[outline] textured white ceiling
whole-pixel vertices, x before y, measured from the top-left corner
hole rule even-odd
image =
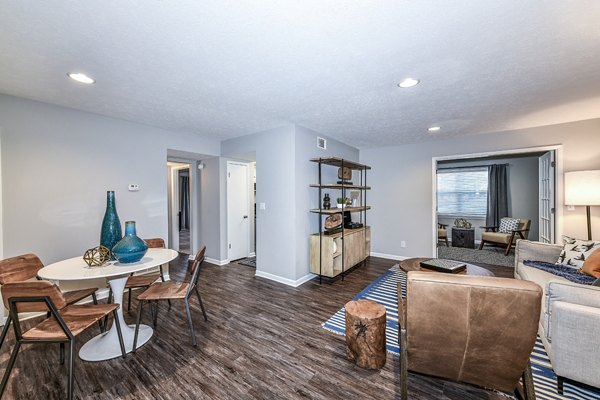
[[[74,1],[4,0],[0,8],[0,92],[180,131],[193,132],[223,140],[294,122],[361,148],[416,142],[435,138],[498,131],[600,117],[600,0],[500,0],[488,1],[430,0],[361,2],[312,0],[297,1],[97,0]],[[85,71],[98,81],[89,88],[68,80],[67,71]],[[400,89],[395,85],[406,76],[417,77],[423,82],[413,89]],[[442,132],[427,133],[427,126],[441,124]]]

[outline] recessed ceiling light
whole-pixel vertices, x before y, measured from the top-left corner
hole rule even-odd
[[[94,84],[95,80],[87,75],[83,73],[70,73],[66,74],[72,79],[78,82],[86,84]]]
[[[408,88],[416,86],[420,81],[417,79],[410,78],[406,78],[399,83],[398,86],[402,88]]]
[[[435,132],[440,130],[442,128],[439,126],[431,126],[433,127],[429,127],[428,130],[430,132]]]

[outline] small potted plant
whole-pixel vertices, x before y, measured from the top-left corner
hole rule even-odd
[[[342,208],[346,206],[347,206],[347,204],[348,198],[340,197],[341,198],[337,198],[337,208]]]

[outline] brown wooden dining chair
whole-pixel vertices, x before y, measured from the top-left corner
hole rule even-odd
[[[138,296],[138,303],[136,325],[133,347],[133,352],[136,352],[137,341],[139,328],[144,302],[154,302],[155,306],[152,314],[154,327],[156,327],[158,312],[158,300],[173,300],[180,299],[184,300],[193,346],[196,347],[197,343],[190,311],[189,300],[194,292],[197,296],[205,321],[207,321],[207,315],[202,302],[198,288],[199,272],[204,261],[206,246],[204,246],[198,251],[190,269],[191,277],[189,282],[178,282],[172,281],[155,283]]]
[[[34,281],[32,282],[6,283],[2,288],[4,305],[9,309],[13,319],[13,324],[16,342],[0,385],[0,399],[4,391],[21,345],[35,343],[60,343],[60,364],[64,364],[64,350],[65,344],[69,344],[67,399],[72,399],[73,391],[73,371],[75,351],[75,337],[92,325],[112,313],[117,330],[120,345],[123,359],[126,355],[120,324],[116,311],[120,306],[117,304],[68,305],[64,295],[57,286],[47,281]],[[50,316],[25,332],[17,315],[23,312],[49,312]]]
[[[165,280],[163,270],[163,265],[159,265],[159,274],[147,274],[137,275],[131,274],[126,283],[125,288],[128,292],[128,300],[127,311],[129,311],[131,307],[132,295],[132,290],[140,288],[149,288],[159,277],[163,283]],[[149,248],[166,248],[163,238],[152,238],[150,239],[144,239]],[[112,290],[109,288],[109,294],[108,301],[112,303]],[[168,305],[171,306],[170,300]]]
[[[22,282],[34,279],[39,279],[37,275],[38,271],[45,266],[35,254],[30,253],[9,258],[0,261],[0,285],[4,285],[8,283]],[[98,304],[96,294],[97,288],[89,288],[62,293],[67,305],[73,304],[91,296],[94,304]],[[9,313],[0,338],[0,348],[1,348],[7,334],[13,318],[9,309]],[[104,325],[100,322],[101,329],[104,329]]]

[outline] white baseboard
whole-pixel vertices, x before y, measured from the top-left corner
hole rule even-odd
[[[256,255],[256,253],[255,252],[251,252],[248,257],[255,257]]]
[[[255,276],[267,279],[287,285],[293,287],[297,287],[308,281],[312,279],[317,275],[310,273],[296,280],[285,278],[272,274],[265,272],[256,270]]]
[[[221,260],[217,260],[212,258],[206,257],[205,256],[205,260],[207,263],[214,264],[220,266],[225,265],[230,263],[230,261],[229,259]],[[192,257],[191,259],[193,259]]]
[[[395,255],[391,254],[381,253],[376,252],[372,252],[371,251],[370,256],[383,258],[395,260],[402,260],[407,259],[412,257]]]

